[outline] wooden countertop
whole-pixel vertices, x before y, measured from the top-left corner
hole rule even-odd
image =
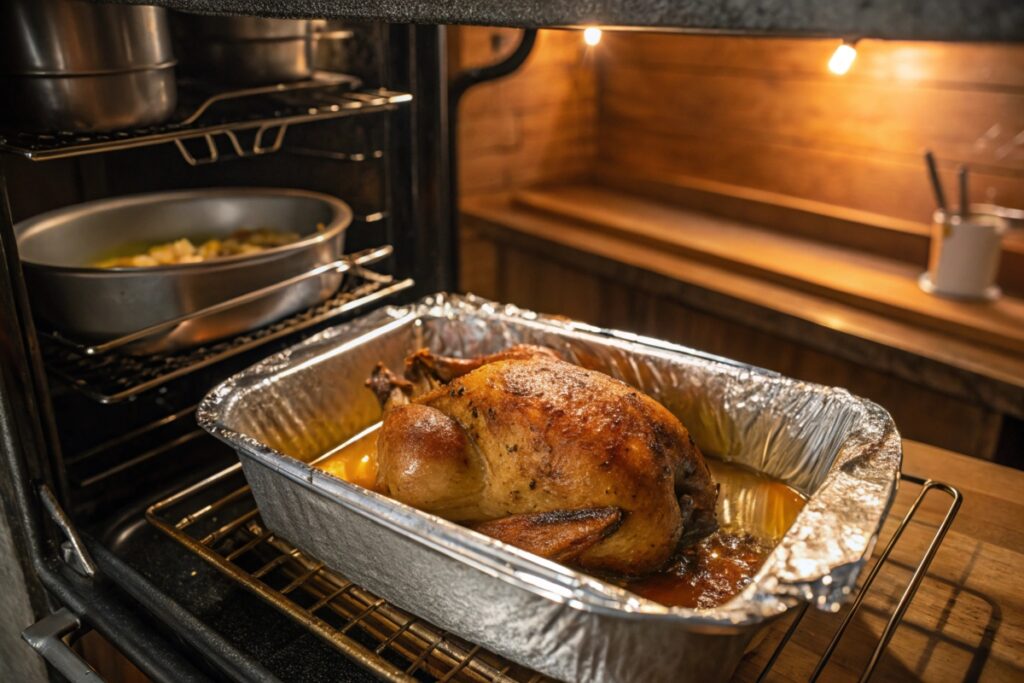
[[[956,485],[964,496],[962,506],[872,680],[902,683],[913,680],[936,681],[1024,681],[1024,583],[1019,574],[1024,566],[1024,473],[911,441],[904,441],[904,472]],[[948,496],[932,491],[879,575],[821,681],[855,681],[948,505]],[[806,680],[843,617],[810,610],[767,680]],[[772,626],[764,640],[742,660],[734,681],[754,681],[790,621],[786,618]],[[904,482],[875,551],[880,552],[921,488]]]

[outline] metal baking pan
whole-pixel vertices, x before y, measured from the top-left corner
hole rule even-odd
[[[896,492],[901,460],[901,440],[889,415],[880,407],[843,390],[798,381],[668,343],[537,314],[471,297],[437,294],[405,307],[389,307],[326,331],[231,378],[214,389],[198,407],[199,424],[236,449],[266,524],[271,530],[373,592],[451,632],[550,676],[572,681],[707,681],[728,679],[751,640],[765,624],[803,601],[835,612],[851,592]],[[468,356],[496,351],[514,343],[546,344],[587,367],[599,368],[652,394],[679,416],[706,453],[741,463],[785,481],[809,496],[805,508],[746,589],[725,605],[705,610],[665,607],[600,580],[527,553],[336,478],[306,464],[379,420],[379,407],[362,383],[379,360],[396,368],[407,353],[424,345],[443,354]]]
[[[286,188],[215,188],[130,195],[69,206],[21,221],[14,228],[34,313],[48,325],[78,341],[102,341],[124,337],[174,320],[180,323],[139,339],[124,348],[133,353],[152,353],[183,349],[255,329],[327,298],[340,286],[342,275],[334,265],[343,253],[345,233],[353,218],[348,204],[330,195]],[[133,244],[142,247],[186,238],[224,236],[242,227],[291,230],[301,234],[299,241],[256,253],[193,263],[148,267],[98,268],[91,263]],[[313,275],[249,304],[198,318],[190,315],[243,295],[307,274]]]

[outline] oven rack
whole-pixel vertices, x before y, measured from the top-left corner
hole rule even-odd
[[[399,104],[413,100],[411,94],[382,88],[360,89],[360,80],[350,75],[319,71],[307,80],[209,93],[203,85],[188,81],[179,81],[179,97],[183,102],[172,121],[147,127],[103,133],[58,132],[51,134],[0,131],[0,150],[35,161],[41,161],[117,151],[174,142],[184,160],[191,165],[211,163],[228,158],[256,156],[281,150],[289,125],[392,110]],[[222,154],[219,140],[226,140],[228,155]]]
[[[478,683],[539,683],[550,679],[501,658],[409,614],[356,585],[269,531],[263,524],[249,487],[244,485],[212,500],[237,478],[242,466],[238,463],[151,506],[146,513],[146,520],[233,580],[313,632],[368,670],[389,681],[464,681]],[[885,652],[961,505],[963,495],[950,485],[905,474],[900,479],[921,489],[863,580],[858,593],[807,680],[818,681],[860,609],[882,567],[886,566],[898,541],[926,499],[932,492],[949,496],[949,503],[928,547],[913,568],[912,576],[897,602],[858,680],[868,682]],[[808,602],[799,607],[760,670],[755,673],[757,683],[767,680],[808,613]]]
[[[45,367],[50,374],[72,389],[104,404],[117,403],[219,362],[375,303],[413,286],[413,279],[398,279],[366,269],[359,265],[384,258],[392,253],[390,245],[352,255],[342,285],[335,294],[323,302],[263,327],[217,342],[177,352],[133,355],[115,350],[122,340],[116,340],[98,345],[79,344],[55,332],[42,331],[38,334]],[[199,311],[192,315],[201,315],[206,311]]]
[[[546,683],[550,679],[501,658],[409,614],[352,583],[268,531],[263,525],[248,486],[242,486],[208,503],[210,489],[229,483],[242,469],[238,463],[149,507],[146,514],[148,521],[225,574],[300,623],[376,675],[393,682],[428,681],[490,683]]]

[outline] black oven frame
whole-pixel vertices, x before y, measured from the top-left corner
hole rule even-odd
[[[39,339],[32,315],[18,257],[12,217],[10,185],[0,165],[0,279],[0,451],[0,497],[17,552],[16,559],[35,618],[56,614],[48,620],[56,632],[50,643],[80,626],[98,631],[149,676],[156,681],[205,680],[222,677],[238,680],[267,680],[269,672],[133,569],[95,537],[70,539],[53,516],[70,507],[64,488],[58,431]],[[456,286],[455,235],[451,218],[448,109],[445,28],[395,23],[382,30],[390,80],[386,86],[413,94],[412,102],[392,112],[389,191],[400,216],[391,216],[388,238],[397,248],[388,268],[393,274],[414,279],[415,286],[401,293],[403,300]],[[153,501],[163,491],[149,491],[129,510],[141,520],[145,504]],[[60,507],[44,504],[49,491]]]

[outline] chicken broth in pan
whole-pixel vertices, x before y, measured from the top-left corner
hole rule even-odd
[[[708,457],[707,461],[715,481],[720,484],[717,510],[720,530],[679,554],[664,570],[650,576],[617,582],[632,592],[665,605],[698,608],[708,608],[723,604],[747,585],[768,555],[790,527],[805,504],[804,496],[782,482],[744,467]],[[366,430],[320,458],[314,466],[337,477],[371,490],[375,488],[377,469],[376,446],[379,424]]]
[[[376,490],[377,464],[377,439],[380,423],[378,423],[360,433],[318,459],[312,466],[344,480],[371,490]]]
[[[707,461],[714,479],[720,486],[717,508],[719,530],[683,551],[663,570],[650,576],[618,583],[632,592],[665,605],[696,608],[710,608],[723,604],[748,585],[765,560],[793,523],[806,502],[803,495],[785,483],[742,466],[707,457]]]

